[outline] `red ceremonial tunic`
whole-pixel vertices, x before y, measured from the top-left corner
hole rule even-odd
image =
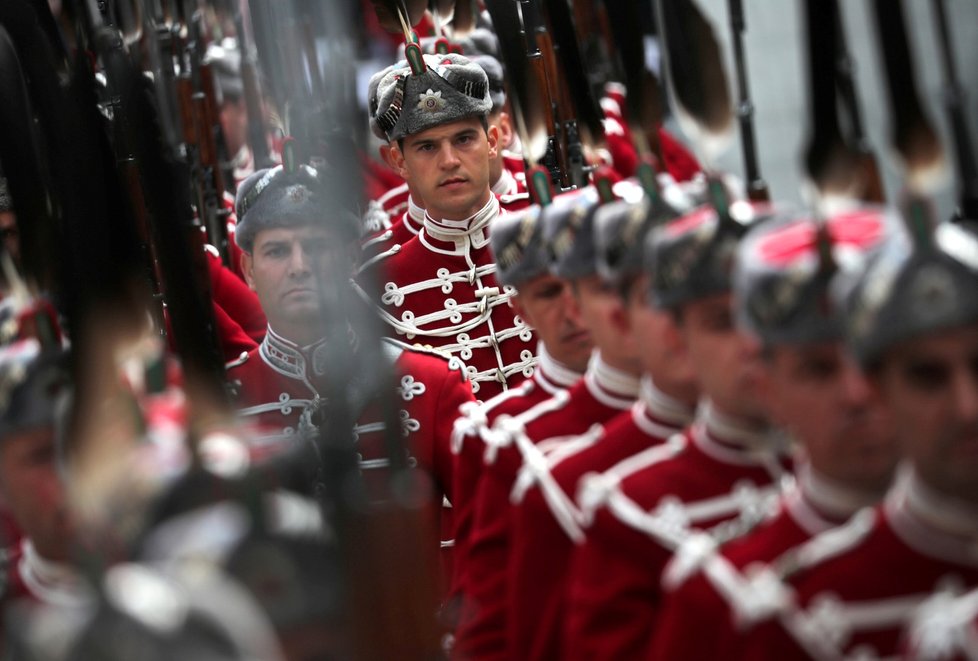
[[[534,354],[535,338],[531,328],[514,313],[509,300],[516,294],[513,286],[499,286],[495,276],[496,267],[489,245],[488,228],[499,212],[499,201],[490,194],[486,206],[472,217],[461,221],[435,220],[426,214],[421,234],[402,245],[395,245],[363,266],[362,284],[371,279],[380,291],[359,291],[375,304],[390,333],[409,342],[438,348],[464,360],[474,394],[483,401],[530,377],[536,361]]]
[[[585,521],[593,520],[583,543],[574,548],[568,584],[568,616],[565,622],[564,647],[581,659],[638,658],[646,654],[660,605],[662,572],[674,551],[698,531],[706,531],[719,541],[736,537],[761,520],[779,494],[787,462],[781,453],[781,439],[773,434],[743,430],[707,405],[700,420],[665,444],[631,457],[603,474],[588,479],[582,487],[581,500]]]
[[[790,659],[892,658],[904,647],[905,630],[920,607],[937,593],[959,593],[978,584],[978,511],[936,493],[916,476],[912,469],[906,466],[881,506],[873,510],[863,510],[843,526],[816,537],[782,555],[769,566],[775,580],[765,580],[758,599],[769,605],[770,616],[751,630],[744,643],[744,659]]]
[[[500,415],[515,416],[570,387],[583,376],[552,359],[541,342],[538,346],[538,364],[531,379],[485,402],[475,402],[463,407],[462,415],[455,421],[452,448],[456,455],[453,515],[455,526],[454,536],[455,562],[454,592],[464,599],[465,586],[471,565],[468,556],[469,545],[475,512],[475,500],[478,485],[484,472],[484,456],[492,438],[491,427]]]
[[[254,420],[270,432],[266,437],[254,439],[253,454],[258,457],[280,451],[287,444],[308,437],[315,429],[311,416],[323,402],[314,385],[324,368],[323,361],[328,357],[324,341],[302,348],[276,334],[270,327],[261,345],[243,358],[228,366],[227,379],[235,385],[241,415]],[[452,425],[460,407],[473,399],[460,361],[443,357],[386,339],[383,348],[397,374],[401,427],[410,461],[414,461],[433,478],[440,506],[443,495],[451,500],[453,457],[450,446]],[[370,484],[380,479],[389,463],[383,436],[382,412],[375,403],[370,403],[363,410],[354,429],[361,469]]]
[[[849,491],[820,478],[806,464],[798,470],[797,484],[787,489],[780,501],[776,513],[751,532],[724,545],[718,553],[709,553],[697,567],[688,569],[693,573],[676,585],[666,586],[666,593],[651,647],[650,659],[681,659],[735,658],[743,643],[743,634],[749,627],[754,616],[754,592],[751,581],[757,571],[789,550],[815,536],[842,524],[868,502],[866,496]],[[710,636],[703,636],[702,631],[710,631]],[[682,548],[676,556],[683,556]]]
[[[453,659],[507,659],[507,566],[511,541],[512,509],[510,495],[525,454],[537,442],[547,439],[573,438],[629,409],[638,395],[639,380],[606,365],[596,352],[584,377],[572,387],[517,415],[497,417],[486,453],[486,467],[479,482],[466,572],[468,577],[465,585],[466,601],[457,633]]]
[[[515,498],[523,491],[522,500],[514,509],[509,569],[509,646],[511,658],[530,659],[564,658],[561,649],[563,622],[566,615],[566,577],[574,544],[581,542],[586,534],[577,500],[579,482],[585,474],[605,471],[627,458],[664,442],[692,422],[694,411],[656,390],[649,378],[642,382],[641,399],[633,405],[630,411],[619,414],[602,427],[593,428],[578,438],[558,446],[542,461],[525,463],[517,483]]]

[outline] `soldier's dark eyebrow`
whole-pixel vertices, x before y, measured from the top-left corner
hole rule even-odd
[[[477,134],[476,128],[467,128],[457,132],[453,137],[453,141],[463,137],[471,137]]]
[[[288,241],[278,240],[269,240],[261,245],[261,251],[263,252],[269,249],[274,248],[279,248],[284,247],[288,245]]]

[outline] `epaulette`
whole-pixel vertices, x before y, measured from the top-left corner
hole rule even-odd
[[[391,221],[389,215],[380,202],[376,201],[370,201],[361,219],[362,227],[362,231],[364,235],[371,235],[380,231],[389,229],[391,226]]]
[[[484,440],[489,436],[484,433],[487,429],[489,413],[505,402],[515,397],[528,395],[533,389],[534,381],[528,380],[520,385],[502,392],[483,402],[475,401],[467,402],[460,407],[459,416],[454,422],[451,437],[451,449],[454,454],[460,454],[466,437],[473,437],[477,435]]]
[[[203,247],[206,252],[210,254],[214,257],[220,258],[220,253],[216,247],[209,243],[204,243]]]
[[[231,361],[225,363],[225,371],[241,365],[248,361],[249,357],[249,352],[243,351],[239,356],[239,357]]]
[[[390,345],[398,347],[402,352],[407,351],[436,357],[446,361],[450,370],[459,371],[463,381],[468,380],[466,366],[462,360],[449,352],[443,350],[429,345],[424,345],[419,343],[411,344],[389,337],[385,337],[381,340]]]
[[[526,437],[525,425],[544,415],[564,408],[570,399],[569,393],[564,389],[554,394],[551,398],[537,404],[529,409],[514,416],[503,415],[498,418],[486,438],[487,446],[485,460],[488,465],[494,463],[498,451],[503,448],[528,444],[532,445],[532,441]]]
[[[390,248],[372,257],[358,266],[357,275],[363,272],[368,268],[381,261],[399,253],[401,249],[401,244],[393,244]],[[356,288],[360,289],[358,284]]]

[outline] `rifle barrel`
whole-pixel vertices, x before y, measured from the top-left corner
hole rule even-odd
[[[769,199],[767,185],[759,171],[753,120],[754,107],[751,101],[743,42],[743,34],[746,30],[746,25],[742,0],[729,0],[728,5],[738,89],[738,99],[737,112],[740,128],[745,171],[750,199],[756,201],[765,201]]]

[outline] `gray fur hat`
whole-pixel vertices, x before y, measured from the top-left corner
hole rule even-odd
[[[66,366],[66,355],[62,350],[42,352],[40,345],[36,340],[28,339],[0,348],[0,442],[9,435],[54,425],[58,416],[59,401],[67,394],[70,381]]]
[[[7,180],[4,176],[0,176],[0,212],[9,211],[13,211],[13,202],[11,197]]]
[[[793,214],[768,222],[749,232],[739,247],[734,274],[737,322],[768,345],[800,344],[837,340],[844,336],[842,316],[832,297],[832,284],[841,278],[852,277],[862,271],[872,255],[899,226],[899,221],[883,207],[868,207],[838,214],[819,224],[806,215]]]
[[[477,50],[472,50],[464,46],[466,38],[458,42],[462,47],[464,56],[481,67],[486,72],[488,81],[490,98],[492,102],[491,112],[497,112],[505,106],[507,99],[503,66],[495,54]],[[444,38],[425,37],[421,39],[420,44],[423,52],[434,57],[439,57],[436,49],[439,42],[444,41]],[[378,137],[386,138],[378,127],[374,128],[375,122],[371,121],[371,128]],[[380,78],[390,70],[391,66],[374,76],[371,80],[371,85],[374,85],[374,78]],[[372,119],[377,111],[373,105],[370,110]],[[404,46],[402,45],[399,52],[402,59],[404,55]],[[368,87],[368,96],[372,89]],[[374,92],[376,94],[376,86],[373,86]]]
[[[245,252],[252,252],[255,238],[260,231],[273,228],[292,227],[315,224],[337,231],[342,239],[355,240],[359,238],[360,221],[352,212],[333,209],[329,202],[330,196],[323,176],[312,167],[301,165],[292,169],[281,165],[258,171],[249,176],[238,188],[235,205],[238,219],[235,236],[238,244]],[[331,218],[324,217],[328,210]]]
[[[507,99],[503,68],[501,64],[497,58],[491,55],[484,54],[472,55],[470,60],[477,64],[486,72],[488,81],[490,98],[492,102],[491,112],[498,112],[505,106]]]
[[[371,132],[378,138],[386,142],[388,139],[387,135],[377,122],[376,117],[379,102],[377,96],[378,90],[380,83],[388,73],[395,69],[397,65],[391,65],[374,74],[369,81],[368,85],[367,94],[368,111],[370,116],[369,125]]]
[[[519,213],[503,216],[494,221],[490,238],[492,249],[497,267],[496,276],[500,283],[517,287],[530,280],[548,272],[548,256],[544,246],[541,217],[541,207],[533,205]]]
[[[840,294],[844,301],[847,338],[857,360],[865,367],[873,366],[894,345],[932,333],[978,324],[978,238],[973,231],[960,225],[945,222],[940,224],[931,232],[915,232],[913,239],[908,232],[902,232],[884,246],[861,275]]]
[[[650,204],[648,198],[644,197],[637,202],[617,201],[602,206],[596,211],[593,230],[597,256],[596,263],[597,271],[608,283],[621,284],[630,276],[642,270],[642,248],[645,236],[651,227]]]
[[[439,55],[422,55],[418,45],[410,44],[406,50],[407,60],[399,63],[378,82],[378,109],[373,117],[390,142],[421,132],[433,127],[471,117],[488,115],[492,107],[486,73],[482,68],[463,56],[455,54]]]
[[[543,240],[549,255],[551,272],[558,277],[568,279],[582,278],[594,274],[597,270],[597,252],[594,237],[593,225],[595,214],[600,205],[597,191],[592,187],[586,187],[580,193],[559,196],[542,212],[543,232]]]
[[[612,284],[621,285],[630,277],[641,273],[644,267],[644,253],[645,239],[653,228],[674,219],[689,208],[688,200],[679,186],[673,183],[660,191],[654,200],[644,194],[637,202],[619,201],[608,204],[597,211],[594,228],[597,251],[597,269],[599,274]]]
[[[713,205],[703,205],[652,231],[646,241],[644,261],[651,277],[650,295],[654,304],[661,308],[674,308],[716,294],[730,291],[732,287],[732,271],[735,253],[740,240],[753,225],[771,216],[773,210],[767,206],[756,206],[745,203],[732,204],[728,213],[722,218]]]
[[[488,55],[498,59],[499,56],[499,44],[497,36],[492,30],[485,28],[477,28],[457,41],[466,56],[483,55]]]

